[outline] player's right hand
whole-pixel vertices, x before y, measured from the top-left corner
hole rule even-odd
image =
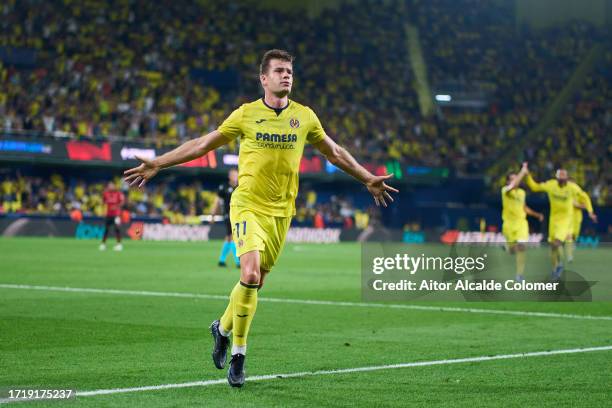
[[[130,187],[137,185],[139,188],[144,186],[147,180],[151,179],[153,177],[158,173],[160,169],[154,162],[155,161],[136,156],[136,160],[137,159],[142,162],[139,166],[129,169],[124,172],[124,180],[128,183]]]
[[[523,162],[522,165],[521,171],[525,173],[526,175],[529,171],[528,166],[528,162]]]

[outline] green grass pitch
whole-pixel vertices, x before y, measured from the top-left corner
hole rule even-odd
[[[224,299],[32,290],[0,287],[0,390],[11,388],[71,388],[83,391],[184,383],[225,378],[225,371],[215,370],[210,359],[211,341],[207,326],[226,308]],[[345,369],[404,363],[612,345],[612,320],[597,320],[441,311],[273,302],[260,301],[249,339],[247,376]],[[68,401],[20,403],[16,406],[123,407],[284,406],[461,406],[550,407],[605,406],[610,403],[612,350],[593,352],[331,374],[247,382],[243,389],[232,389],[226,384],[77,397]],[[4,238],[0,240],[0,284],[7,284],[227,295],[239,277],[238,269],[216,267],[221,243],[126,242],[124,252],[98,252],[97,242],[66,239]],[[287,245],[274,271],[269,276],[259,297],[360,302],[360,246],[350,243],[334,245]],[[515,303],[458,303],[437,305],[603,316],[612,316],[612,303]],[[598,260],[599,250],[578,250],[575,263]]]

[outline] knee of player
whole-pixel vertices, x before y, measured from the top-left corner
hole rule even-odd
[[[244,283],[249,284],[259,284],[260,278],[260,273],[258,268],[250,267],[248,265],[244,265],[242,269],[241,274],[241,279]]]
[[[260,271],[259,289],[261,289],[263,286],[266,275],[269,273],[269,270],[261,268]]]

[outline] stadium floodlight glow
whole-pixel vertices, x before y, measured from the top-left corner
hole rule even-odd
[[[436,101],[443,102],[450,102],[452,99],[451,95],[445,94],[437,94],[439,95],[435,95],[435,97]]]
[[[156,153],[155,149],[129,147],[125,146],[121,148],[120,154],[123,160],[136,160],[137,156],[150,160],[156,159]]]
[[[226,165],[238,165],[238,155],[234,154],[224,154],[222,158],[223,163]]]

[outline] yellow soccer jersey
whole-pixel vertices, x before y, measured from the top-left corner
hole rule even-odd
[[[510,190],[505,186],[501,188],[502,202],[502,218],[504,223],[511,223],[526,220],[526,215],[524,207],[526,194],[524,189],[516,188]]]
[[[242,105],[227,118],[218,129],[229,140],[240,137],[239,168],[239,181],[237,189],[232,194],[232,205],[249,208],[254,211],[277,217],[288,217],[295,215],[295,199],[297,195],[299,180],[299,169],[305,143],[317,143],[324,139],[325,133],[319,120],[311,109],[291,100],[284,109],[274,109],[267,106],[262,99]]]
[[[550,218],[571,218],[573,214],[574,201],[579,195],[584,193],[578,185],[572,182],[567,182],[566,186],[560,186],[556,179],[552,179],[538,184],[528,173],[526,180],[527,184],[532,191],[537,192],[546,192],[548,196],[550,204]]]

